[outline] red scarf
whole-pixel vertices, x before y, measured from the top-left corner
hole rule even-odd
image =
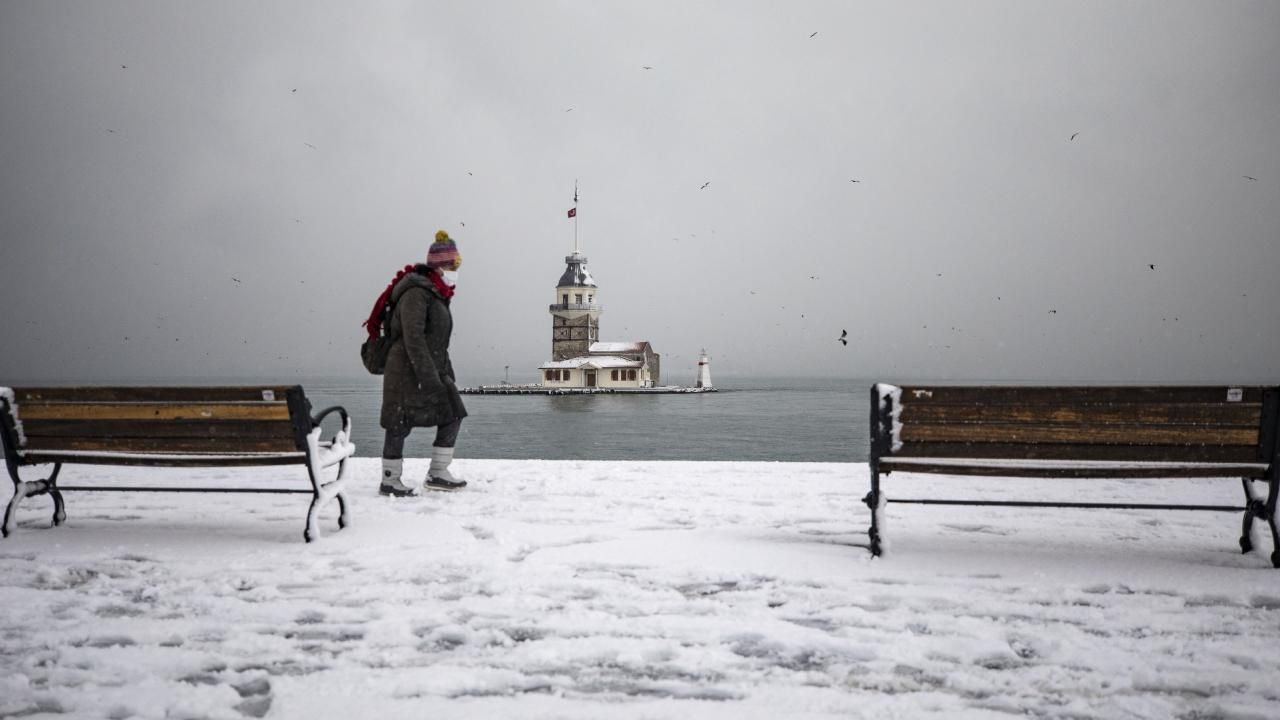
[[[361,324],[366,328],[370,341],[377,338],[391,303],[391,294],[396,284],[407,274],[414,270],[414,265],[406,265],[402,270],[398,271],[393,279],[379,296],[374,304],[368,319]],[[428,270],[427,276],[445,300],[452,298],[455,292],[455,287],[445,283],[439,273]]]
[[[455,294],[456,286],[446,284],[441,274],[433,271],[428,271],[427,276],[444,299],[449,300]]]

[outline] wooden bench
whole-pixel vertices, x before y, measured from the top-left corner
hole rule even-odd
[[[306,493],[312,496],[303,537],[309,542],[317,536],[317,513],[335,497],[339,505],[339,528],[347,526],[346,461],[355,451],[350,442],[350,421],[344,408],[333,406],[312,417],[310,404],[301,386],[277,387],[88,387],[0,388],[0,425],[5,461],[16,490],[6,509],[2,528],[5,538],[12,532],[17,506],[27,497],[49,494],[54,502],[53,526],[66,520],[62,491]],[[61,486],[56,482],[63,464],[128,465],[178,467],[222,467],[302,464],[310,476],[310,488],[296,487],[214,488],[207,487]],[[53,464],[47,478],[25,481],[19,478],[20,467]],[[321,441],[321,421],[335,412],[343,424],[330,441]],[[337,464],[336,479],[325,482],[320,473]]]
[[[897,386],[879,383],[871,388],[870,427],[870,493],[864,498],[871,510],[870,550],[877,557],[882,551],[883,514],[887,503],[1224,511],[1243,512],[1242,551],[1250,552],[1252,521],[1265,520],[1273,539],[1272,565],[1280,568],[1280,535],[1277,531],[1278,468],[1280,464],[1280,387],[1057,387]],[[1242,506],[1039,501],[1031,500],[981,501],[932,498],[888,498],[881,488],[881,476],[896,472],[1042,478],[1178,478],[1215,477],[1242,478],[1245,496]],[[1254,493],[1256,480],[1268,484],[1265,499]]]

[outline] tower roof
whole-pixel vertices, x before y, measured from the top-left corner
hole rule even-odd
[[[586,267],[587,258],[579,252],[575,252],[565,258],[567,266],[556,287],[598,287]]]

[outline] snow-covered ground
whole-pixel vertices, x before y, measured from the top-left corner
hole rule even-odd
[[[306,495],[67,493],[68,524],[49,530],[50,500],[27,500],[14,534],[0,544],[0,717],[311,718],[968,718],[1019,715],[1059,718],[1276,718],[1280,709],[1280,573],[1268,563],[1269,537],[1252,556],[1238,553],[1239,516],[1224,513],[890,506],[886,531],[893,553],[873,560],[865,550],[867,467],[862,464],[622,462],[460,460],[455,466],[472,485],[464,492],[395,500],[376,496],[378,461],[361,458],[351,468],[352,525],[338,532],[335,507],[325,511],[320,541],[302,543]],[[1238,503],[1239,481],[1033,481],[889,476],[886,492],[1009,497],[1053,490],[1065,498]],[[162,470],[68,467],[60,482],[165,482],[196,475],[203,482],[306,483],[302,469]],[[426,462],[409,460],[408,470],[421,475]]]

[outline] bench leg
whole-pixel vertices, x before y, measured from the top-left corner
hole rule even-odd
[[[56,463],[48,479],[30,481],[23,481],[18,478],[15,469],[11,468],[9,473],[13,476],[15,489],[14,494],[6,508],[2,525],[0,525],[0,534],[7,538],[12,532],[18,506],[25,498],[48,493],[54,502],[54,511],[52,522],[54,526],[61,525],[65,520],[65,505],[61,494],[56,485],[56,480],[61,468],[61,463]]]
[[[880,518],[882,507],[879,485],[879,475],[877,467],[871,467],[871,491],[864,497],[864,501],[868,506],[871,513],[871,524],[868,532],[870,541],[869,546],[871,554],[876,557],[882,555],[882,548],[880,534]]]
[[[1263,510],[1263,501],[1254,497],[1251,488],[1251,479],[1242,477],[1243,488],[1245,496],[1245,506],[1242,523],[1242,534],[1239,541],[1242,552],[1246,554],[1252,551],[1254,547],[1252,539],[1252,525],[1254,517],[1260,517]]]
[[[1280,498],[1280,478],[1272,477],[1268,479],[1269,487],[1268,496],[1263,511],[1272,536],[1273,550],[1271,557],[1273,567],[1280,568],[1280,532],[1277,528],[1277,505]]]

